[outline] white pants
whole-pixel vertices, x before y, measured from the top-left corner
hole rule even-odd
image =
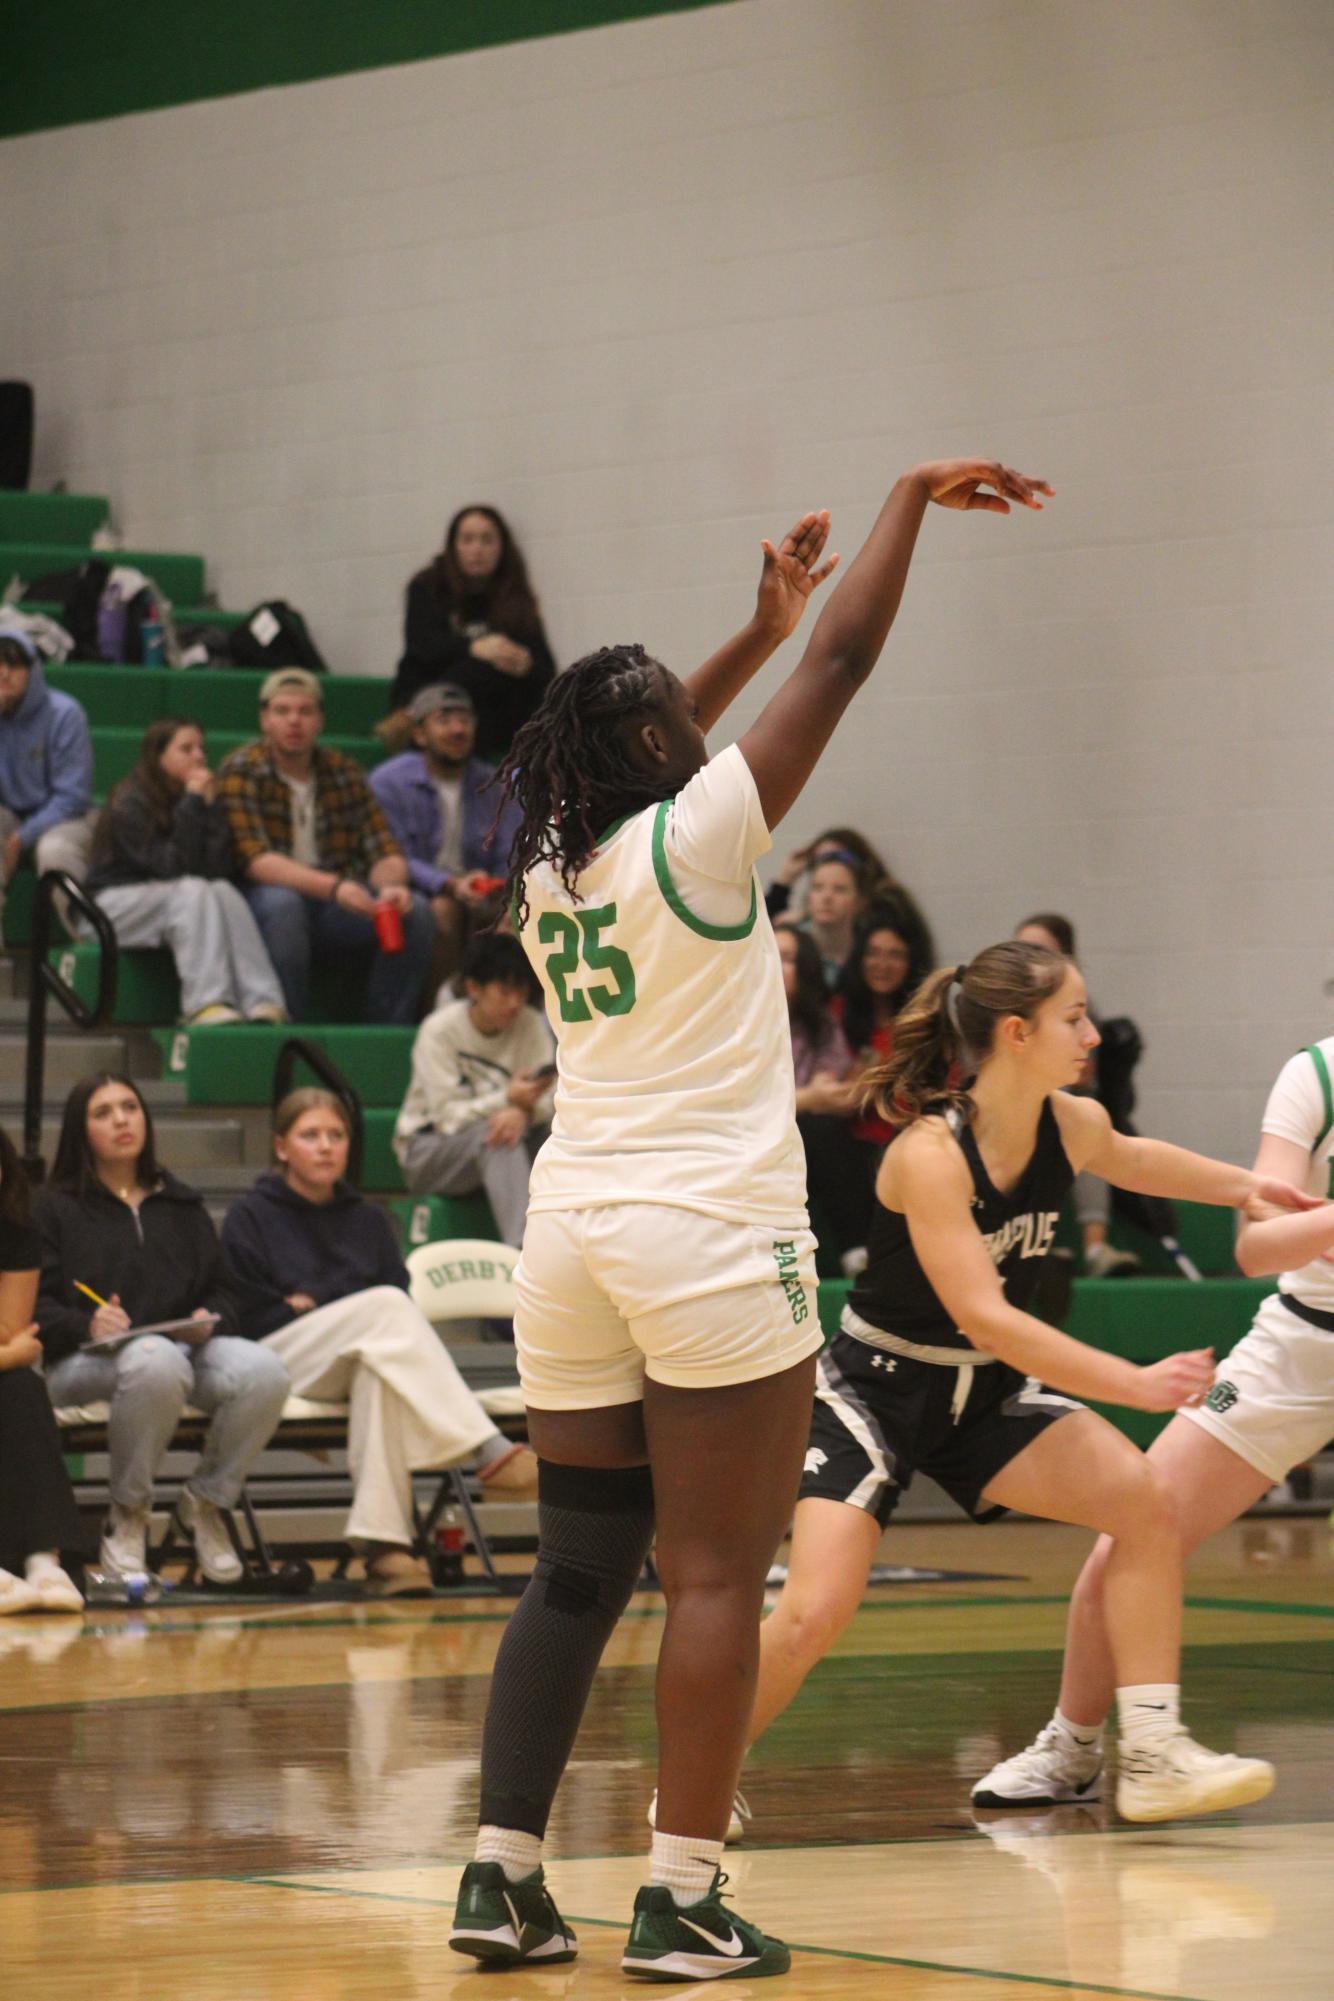
[[[283,1008],[283,993],[254,918],[241,891],[229,881],[186,876],[178,879],[113,886],[98,891],[96,900],[113,923],[119,945],[127,949],[168,946],[173,953],[181,989],[181,1011],[186,1020],[208,1005],[227,1004],[247,1016],[257,1007]]]
[[[410,1473],[458,1465],[495,1435],[496,1428],[462,1378],[434,1329],[404,1291],[389,1285],[367,1289],[304,1314],[262,1340],[285,1364],[298,1397],[350,1404],[348,1454],[355,1494],[346,1529],[348,1540],[406,1546],[413,1542]]]
[[[87,872],[92,836],[98,817],[98,809],[92,809],[81,818],[55,823],[39,836],[31,855],[34,871],[39,876],[51,870],[64,870],[82,884]],[[0,806],[0,841],[19,827],[18,817],[8,808]],[[8,883],[0,876],[0,924],[3,918],[3,909]],[[62,896],[55,903],[56,914],[64,924],[66,916],[65,900]]]

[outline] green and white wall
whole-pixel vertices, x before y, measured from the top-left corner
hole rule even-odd
[[[759,540],[807,505],[827,504],[851,553],[895,472],[919,456],[982,448],[1053,479],[1059,500],[1040,518],[932,518],[889,655],[781,841],[848,818],[872,831],[936,917],[944,949],[968,954],[1037,904],[1077,917],[1097,1000],[1146,1028],[1145,1118],[1175,1136],[1243,1156],[1278,1062],[1330,1022],[1334,939],[1328,430],[1331,10],[1317,0],[747,0],[673,9],[567,0],[133,6],[120,12],[71,0],[12,25],[0,170],[7,338],[0,372],[32,378],[40,407],[36,480],[110,492],[132,543],[204,549],[225,603],[283,594],[302,606],[337,667],[391,669],[402,587],[461,500],[494,499],[524,537],[560,653],[631,636],[688,666],[745,615]]]

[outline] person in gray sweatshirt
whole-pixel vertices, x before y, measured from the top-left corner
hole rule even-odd
[[[93,824],[93,757],[87,716],[75,698],[48,688],[35,646],[22,630],[0,625],[0,934],[6,888],[22,861],[30,862],[39,873],[62,868],[82,882],[87,869]]]

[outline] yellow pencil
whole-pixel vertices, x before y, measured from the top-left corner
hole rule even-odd
[[[89,1287],[79,1281],[72,1281],[73,1286],[84,1294],[100,1307],[110,1304]]]

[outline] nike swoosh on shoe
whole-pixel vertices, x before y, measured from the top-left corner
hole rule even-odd
[[[727,1941],[699,1926],[692,1921],[678,1914],[678,1921],[697,1933],[701,1938],[727,1957],[737,1958],[741,1956],[745,1949],[743,1941],[730,1926]]]

